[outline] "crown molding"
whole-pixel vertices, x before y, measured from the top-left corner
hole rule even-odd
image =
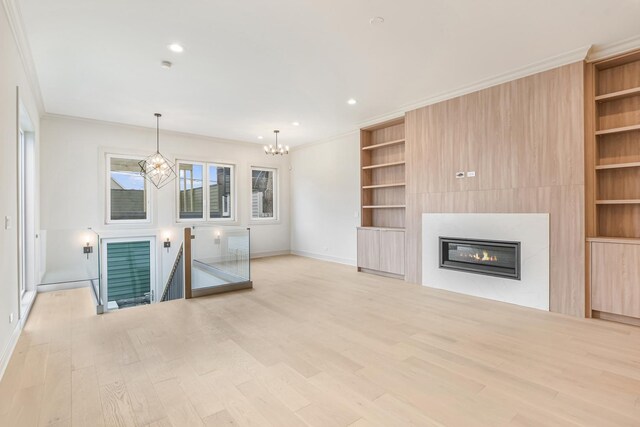
[[[406,112],[421,108],[441,102],[485,89],[515,80],[576,62],[585,60],[591,47],[590,45],[581,47],[559,55],[553,56],[531,64],[503,73],[448,91],[414,102],[404,105],[398,110],[394,112],[372,118],[360,123],[360,128],[371,126],[385,121],[395,119],[404,116]]]
[[[290,147],[290,152],[297,152],[297,151],[331,142],[352,136],[359,136],[359,129],[349,131],[342,133],[336,135],[307,143],[300,144],[292,147]]]
[[[52,120],[60,120],[81,122],[94,125],[118,128],[124,128],[133,130],[144,131],[152,130],[153,132],[157,131],[155,126],[144,126],[104,120],[51,113],[44,113],[41,117],[41,121]],[[206,135],[173,130],[166,128],[159,130],[163,134],[176,136],[186,138],[197,139],[225,144],[242,145],[254,148],[264,146],[263,142],[252,142],[222,138]]]
[[[45,113],[45,109],[38,78],[29,43],[25,31],[21,12],[16,0],[2,0],[3,6],[5,10],[7,17],[17,48],[31,91],[35,99],[36,106],[41,116]]]
[[[633,37],[612,43],[600,45],[594,45],[589,54],[587,60],[589,62],[599,61],[630,51],[640,49],[640,34]]]
[[[592,46],[590,45],[578,48],[565,53],[547,58],[537,62],[466,85],[450,91],[446,91],[436,95],[414,102],[401,106],[401,108],[393,112],[371,118],[359,123],[358,129],[364,128],[387,121],[399,118],[404,116],[406,112],[421,108],[495,86],[535,74],[546,71],[576,62],[585,60]],[[356,131],[350,131],[296,147],[298,149],[329,142],[351,134]]]

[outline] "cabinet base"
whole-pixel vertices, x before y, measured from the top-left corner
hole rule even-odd
[[[633,317],[610,313],[593,310],[592,313],[592,317],[603,320],[616,322],[636,326],[640,326],[640,319]]]
[[[358,271],[364,273],[373,274],[385,277],[397,279],[402,280],[404,280],[404,275],[400,275],[392,273],[385,272],[358,267]]]

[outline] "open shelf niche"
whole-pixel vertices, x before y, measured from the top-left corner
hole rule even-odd
[[[398,119],[361,129],[361,185],[362,227],[401,229],[405,228],[405,136],[404,117]]]
[[[628,54],[587,65],[587,82],[586,101],[588,105],[587,123],[591,125],[587,141],[594,146],[587,148],[587,153],[591,152],[592,163],[586,166],[591,169],[592,177],[591,185],[587,187],[592,202],[593,222],[587,231],[588,237],[603,237],[640,238],[640,219],[636,216],[639,211],[640,197],[640,52],[633,52]]]

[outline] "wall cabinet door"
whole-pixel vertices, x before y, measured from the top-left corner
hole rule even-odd
[[[640,318],[640,245],[628,244],[600,243],[593,242],[591,246],[591,281],[592,309],[599,311],[633,317]]]
[[[380,230],[380,271],[401,275],[404,275],[405,271],[405,234],[403,231],[389,230]]]
[[[357,255],[358,267],[373,270],[380,270],[380,230],[358,229],[357,240],[358,251]]]

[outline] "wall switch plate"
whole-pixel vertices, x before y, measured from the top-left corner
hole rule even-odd
[[[5,216],[4,219],[4,226],[5,230],[7,230],[11,229],[12,225],[11,217],[9,216]]]
[[[465,172],[456,172],[455,178],[456,177],[458,179],[464,178],[465,176]]]
[[[474,171],[468,171],[467,173],[467,177],[474,177],[476,176],[476,172]]]
[[[11,324],[13,323],[13,319],[14,315],[13,313],[10,313],[9,318],[9,323]]]

